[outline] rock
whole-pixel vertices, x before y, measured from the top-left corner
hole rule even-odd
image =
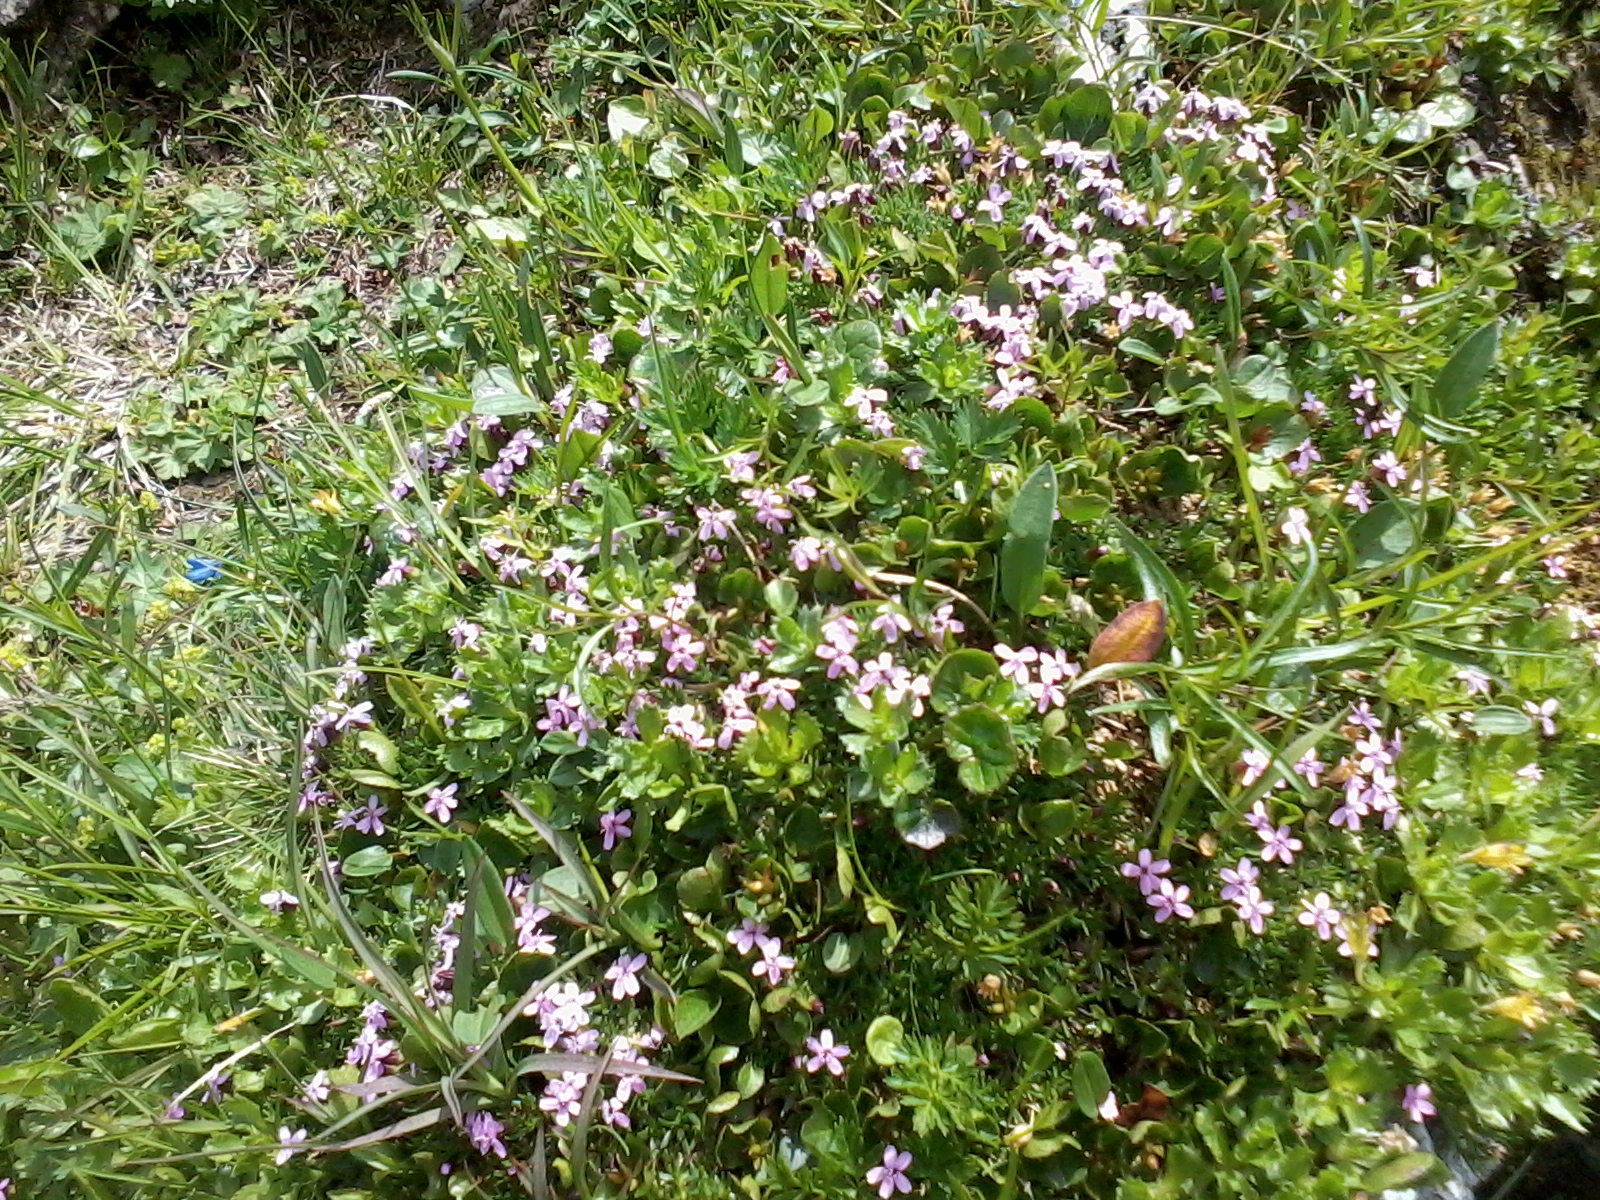
[[[44,79],[47,86],[53,89],[64,83],[91,43],[118,16],[119,4],[106,0],[0,0],[0,31],[24,63],[32,63],[35,49],[48,65]]]

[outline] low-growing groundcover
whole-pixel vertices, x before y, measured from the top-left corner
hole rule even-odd
[[[1458,83],[1499,87],[1530,24],[1433,43],[1379,10],[1344,44],[1281,26],[1216,28],[1208,11],[1153,21],[1142,51],[1098,72],[1074,23],[1035,7],[806,20],[772,7],[703,16],[679,42],[621,9],[594,9],[537,62],[506,52],[463,70],[438,41],[437,93],[377,131],[398,162],[431,163],[454,243],[436,274],[407,280],[372,342],[311,339],[243,363],[291,397],[229,524],[186,548],[130,506],[75,559],[18,574],[5,608],[4,944],[12,964],[0,1103],[10,1195],[306,1195],[1347,1197],[1436,1179],[1441,1142],[1480,1160],[1543,1122],[1581,1126],[1594,1079],[1597,672],[1588,522],[1595,461],[1584,294],[1534,304],[1520,291],[1513,243],[1587,215],[1535,197],[1460,134],[1475,112]]]

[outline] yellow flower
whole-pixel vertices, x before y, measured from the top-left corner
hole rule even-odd
[[[1524,991],[1497,1000],[1488,1005],[1490,1011],[1518,1022],[1528,1029],[1533,1030],[1550,1018],[1534,993]]]
[[[1507,871],[1514,875],[1523,874],[1523,868],[1531,864],[1533,860],[1527,853],[1524,844],[1501,842],[1488,844],[1466,854],[1462,857],[1483,866]]]
[[[345,514],[337,492],[331,489],[322,489],[315,492],[309,506],[315,511],[333,517],[340,517]]]

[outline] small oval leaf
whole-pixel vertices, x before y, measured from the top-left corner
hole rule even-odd
[[[1136,663],[1152,661],[1164,643],[1166,626],[1166,609],[1160,600],[1148,600],[1133,604],[1120,614],[1098,634],[1091,645],[1086,665],[1089,670],[1110,663]]]

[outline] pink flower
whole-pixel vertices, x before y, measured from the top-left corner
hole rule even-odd
[[[1562,580],[1570,577],[1566,568],[1566,557],[1559,555],[1552,555],[1543,559],[1543,564],[1550,579]]]
[[[1155,909],[1155,919],[1157,923],[1163,923],[1175,915],[1186,920],[1194,918],[1195,911],[1187,902],[1192,890],[1185,885],[1175,887],[1170,880],[1161,879],[1159,890],[1146,895],[1147,902]]]
[[[1373,468],[1381,475],[1388,486],[1394,487],[1407,479],[1407,472],[1393,451],[1385,451],[1374,459]]]
[[[319,1070],[313,1076],[303,1087],[302,1094],[309,1103],[322,1103],[328,1100],[331,1094],[331,1080],[326,1070]]]
[[[1314,927],[1318,937],[1323,940],[1329,940],[1342,918],[1340,911],[1334,907],[1327,893],[1319,891],[1313,899],[1301,899],[1302,909],[1297,918],[1300,924],[1307,927]]]
[[[500,1158],[507,1158],[507,1149],[500,1136],[506,1128],[490,1112],[479,1110],[468,1114],[465,1119],[465,1130],[472,1145],[480,1154],[493,1155]]]
[[[938,646],[943,647],[947,634],[964,632],[965,628],[964,624],[954,617],[953,605],[947,602],[939,606],[926,622],[928,639]]]
[[[637,974],[645,968],[648,962],[647,954],[640,953],[632,956],[624,954],[606,971],[604,978],[612,983],[612,1000],[620,1001],[627,997],[637,996],[640,991],[640,982]]]
[[[910,1193],[912,1186],[906,1172],[914,1159],[909,1151],[898,1151],[892,1143],[884,1149],[882,1165],[873,1167],[866,1172],[866,1180],[869,1185],[877,1188],[880,1200],[888,1200],[897,1192]]]
[[[1011,680],[1020,688],[1026,688],[1031,679],[1028,664],[1038,661],[1038,651],[1033,647],[1027,647],[1014,651],[1005,643],[997,643],[994,648],[994,655],[1002,661],[1001,675]]]
[[[1240,781],[1241,787],[1249,788],[1263,777],[1272,762],[1272,757],[1263,751],[1253,747],[1247,749],[1242,753],[1240,761],[1244,768]]]
[[[1376,380],[1372,378],[1362,378],[1358,376],[1351,383],[1348,393],[1350,400],[1369,405],[1376,405]]]
[[[697,533],[699,540],[704,541],[725,539],[732,530],[737,518],[736,513],[728,508],[696,506],[694,511],[700,523]]]
[[[453,782],[443,787],[437,787],[430,790],[423,808],[425,813],[432,816],[442,824],[448,824],[454,811],[460,805],[456,795],[459,785]]]
[[[726,940],[737,949],[741,955],[748,955],[752,949],[765,944],[768,940],[767,933],[769,926],[765,923],[759,923],[748,917],[743,919],[741,927],[726,934]]]
[[[846,1044],[835,1044],[833,1032],[825,1028],[815,1037],[807,1037],[806,1045],[812,1056],[808,1058],[805,1065],[808,1072],[813,1074],[824,1068],[837,1077],[844,1073],[843,1059],[849,1056],[851,1050]]]
[[[603,850],[612,851],[619,841],[631,838],[632,832],[629,822],[633,815],[631,809],[625,809],[602,813],[598,819],[603,839]]]
[[[1264,933],[1264,918],[1275,912],[1275,904],[1264,899],[1258,887],[1248,887],[1236,901],[1236,908],[1239,918],[1257,935]]]
[[[901,452],[903,461],[908,470],[921,471],[927,452],[925,448],[917,443],[903,447]]]
[[[1358,480],[1351,483],[1347,488],[1344,499],[1345,504],[1363,514],[1369,511],[1371,507],[1371,500],[1366,485],[1363,481]]]
[[[478,640],[483,632],[483,627],[473,622],[458,617],[452,626],[449,635],[455,649],[480,649]]]
[[[1294,765],[1293,769],[1298,774],[1305,778],[1311,787],[1319,787],[1320,777],[1327,770],[1327,765],[1319,760],[1314,749],[1307,751]]]
[[[1292,545],[1308,544],[1313,540],[1308,521],[1308,515],[1304,509],[1297,507],[1290,507],[1286,513],[1286,518],[1280,527],[1282,532]]]
[[[795,514],[785,506],[785,495],[775,488],[745,488],[739,494],[754,510],[757,523],[775,532],[781,533]]]
[[[756,694],[763,699],[762,711],[769,710],[776,706],[792,712],[796,706],[794,697],[800,686],[799,681],[785,677],[774,677],[761,682],[756,689]]]
[[[356,809],[350,814],[353,826],[358,832],[375,837],[382,836],[386,830],[382,819],[388,812],[387,808],[380,804],[376,795],[368,796],[365,807]]]
[[[1476,667],[1467,667],[1456,673],[1455,678],[1463,683],[1469,696],[1490,694],[1492,679],[1487,673]]]
[[[760,451],[751,451],[747,452],[732,452],[727,457],[728,477],[733,483],[753,482],[754,478],[753,468],[760,460]]]
[[[1220,873],[1225,885],[1221,891],[1221,898],[1226,901],[1242,897],[1254,886],[1260,875],[1260,871],[1249,858],[1243,856],[1239,861],[1236,869],[1223,868]]]
[[[1161,877],[1170,871],[1170,861],[1165,859],[1156,860],[1149,849],[1144,849],[1139,852],[1137,859],[1123,863],[1119,870],[1123,875],[1138,882],[1141,894],[1148,896],[1159,890],[1162,881]]]
[[[280,1126],[278,1133],[280,1149],[276,1152],[274,1161],[278,1165],[285,1165],[295,1154],[301,1151],[297,1148],[306,1141],[308,1135],[306,1130],[300,1129],[292,1131],[286,1126]]]
[[[870,628],[880,633],[888,643],[895,644],[902,632],[910,632],[913,626],[904,611],[897,606],[887,603],[881,606],[879,614],[870,624]]]
[[[1524,703],[1524,710],[1540,725],[1543,736],[1548,738],[1556,736],[1557,728],[1553,718],[1559,707],[1559,702],[1554,698],[1549,698],[1538,704],[1530,701]]]
[[[1263,861],[1270,862],[1277,858],[1285,865],[1292,865],[1294,853],[1303,849],[1303,843],[1292,835],[1289,825],[1279,825],[1275,831],[1257,832],[1264,844],[1261,856]]]
[[[1437,1110],[1431,1099],[1432,1092],[1430,1084],[1425,1083],[1407,1085],[1403,1094],[1402,1107],[1413,1122],[1420,1123],[1437,1114]]]
[[[797,960],[781,953],[781,941],[776,938],[769,938],[760,945],[761,957],[752,969],[752,975],[758,977],[765,976],[770,986],[776,986],[780,983],[785,972],[793,969]]]
[[[1272,829],[1274,825],[1263,801],[1257,800],[1249,813],[1245,815],[1244,820],[1246,824],[1264,838]]]

